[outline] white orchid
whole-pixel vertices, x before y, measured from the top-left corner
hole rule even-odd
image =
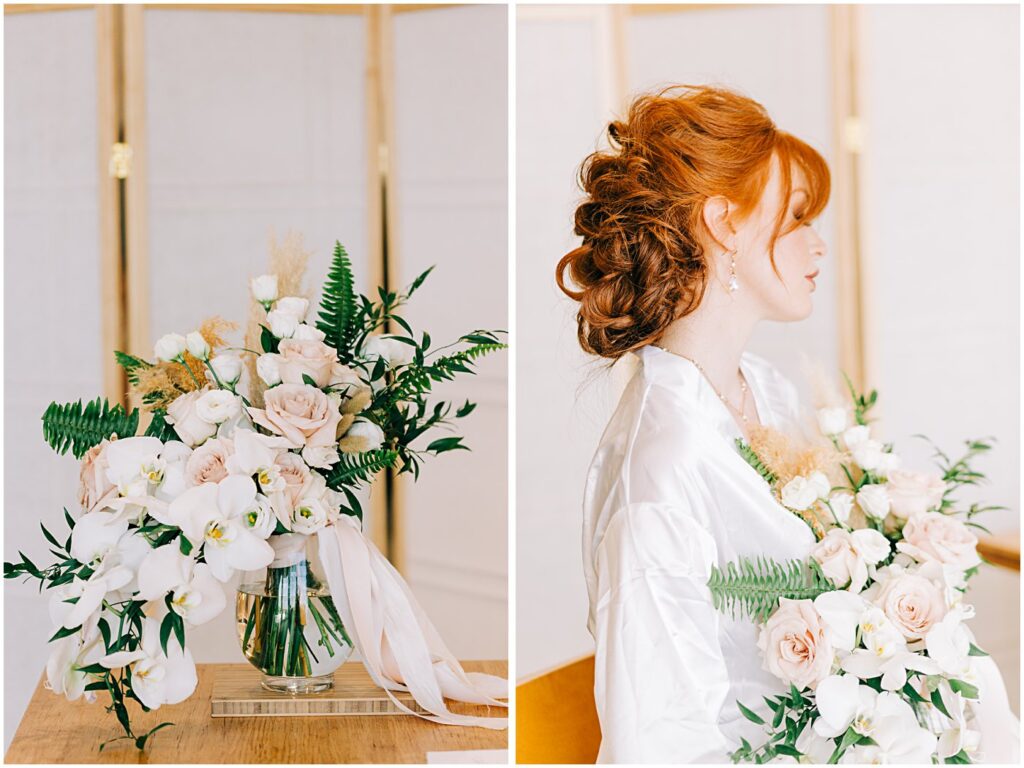
[[[105,455],[107,463],[106,475],[109,482],[115,486],[121,496],[137,499],[152,496],[163,501],[169,501],[185,489],[184,468],[192,449],[179,441],[161,442],[158,438],[141,436],[122,439],[111,442],[107,447]]]
[[[67,629],[88,625],[96,619],[108,594],[122,588],[131,582],[134,575],[128,567],[118,565],[107,569],[102,567],[95,571],[86,579],[76,578],[70,582],[56,589],[51,597],[50,614],[55,623]]]
[[[949,611],[944,618],[933,626],[925,637],[925,643],[928,653],[943,674],[967,682],[974,682],[976,678],[970,650],[973,637],[962,621],[966,613],[958,607]]]
[[[162,600],[166,594],[172,593],[170,607],[192,626],[198,626],[219,615],[226,605],[226,600],[222,586],[213,576],[209,566],[204,563],[197,563],[193,557],[181,553],[179,545],[175,542],[152,550],[139,567],[138,576],[138,599],[147,601]]]
[[[821,594],[813,600],[814,606],[827,628],[833,648],[840,651],[851,652],[856,643],[857,630],[862,616],[870,606],[860,595],[844,590],[835,590]]]
[[[972,764],[980,761],[981,733],[968,727],[967,702],[961,694],[953,691],[944,681],[939,688],[941,699],[949,715],[948,727],[943,729],[938,741],[938,757],[942,760],[964,751],[971,759]]]
[[[116,512],[98,511],[85,514],[77,522],[71,534],[71,548],[70,553],[74,559],[83,564],[94,564],[100,561],[112,550],[116,547],[117,543],[129,528],[129,522]]]
[[[881,687],[887,691],[900,691],[907,682],[909,669],[926,674],[935,674],[940,671],[938,665],[931,659],[921,654],[912,652],[907,649],[906,642],[899,631],[884,619],[884,614],[879,610],[882,619],[877,619],[878,623],[876,631],[865,635],[865,644],[870,646],[866,649],[857,649],[841,661],[841,669],[861,679],[871,679],[881,675]]]
[[[283,438],[263,435],[251,430],[239,430],[234,435],[234,453],[225,464],[230,474],[248,477],[255,476],[261,490],[265,495],[284,490],[285,482],[277,464],[277,457],[291,445]]]
[[[250,477],[230,475],[218,483],[206,483],[189,489],[170,505],[169,514],[195,548],[205,545],[204,554],[214,576],[223,582],[230,579],[235,570],[253,570],[267,566],[273,559],[273,549],[250,530],[242,517],[252,506],[256,497],[256,485]]]
[[[181,648],[173,637],[168,640],[166,655],[162,650],[160,642],[160,622],[148,617],[143,619],[141,647],[134,651],[120,651],[103,657],[99,662],[105,667],[115,669],[130,665],[132,676],[132,689],[145,706],[155,709],[164,704],[174,704],[183,701],[191,695],[197,685],[197,676],[194,661],[189,650]]]
[[[98,628],[98,623],[93,622],[91,626],[81,631],[53,642],[46,667],[47,687],[55,693],[63,693],[69,701],[83,697],[90,702],[95,700],[95,693],[84,689],[94,677],[80,670],[100,662],[105,652],[102,636]]]

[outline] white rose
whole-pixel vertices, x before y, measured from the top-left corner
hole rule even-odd
[[[870,435],[868,426],[864,425],[856,425],[845,430],[842,435],[843,442],[848,449],[852,450],[853,447],[863,441],[869,439]]]
[[[902,460],[899,455],[892,453],[882,453],[882,454],[874,470],[875,474],[884,477],[888,477],[894,472],[900,468],[902,464]]]
[[[328,469],[341,459],[335,446],[305,446],[301,453],[302,458],[309,466],[324,469]]]
[[[365,360],[372,361],[383,358],[392,366],[408,364],[412,360],[414,353],[414,347],[390,337],[375,335],[367,338],[362,349],[362,354]]]
[[[256,365],[258,376],[269,386],[274,386],[281,383],[280,367],[280,356],[273,353],[267,353],[258,357]]]
[[[284,297],[275,302],[273,310],[278,313],[291,315],[296,318],[296,323],[302,323],[304,320],[308,311],[309,303],[308,299],[297,297]]]
[[[270,311],[267,316],[268,323],[272,334],[279,339],[287,338],[291,338],[294,334],[299,324],[299,320],[292,314],[285,312],[281,312],[275,309]]]
[[[867,439],[857,443],[850,449],[855,463],[863,469],[870,471],[876,468],[879,464],[883,454],[882,450],[883,446],[880,442],[872,439]]]
[[[181,357],[187,347],[185,337],[180,334],[167,334],[160,338],[156,343],[154,347],[154,355],[160,360],[167,362],[175,360]]]
[[[240,379],[243,366],[241,358],[237,355],[232,353],[223,353],[216,356],[209,361],[211,367],[220,381],[226,384],[234,384]]]
[[[802,511],[813,505],[818,498],[818,489],[802,476],[797,476],[788,482],[782,489],[782,504],[791,510]]]
[[[199,417],[212,424],[219,424],[239,414],[241,407],[240,399],[228,390],[210,390],[200,397],[196,403],[196,412]]]
[[[884,485],[876,484],[870,484],[862,487],[856,494],[856,501],[866,515],[877,520],[883,520],[888,513],[890,508],[890,500]]]
[[[267,274],[251,279],[251,286],[252,295],[257,302],[265,304],[275,301],[278,293],[278,279],[276,274]]]
[[[848,422],[847,409],[842,407],[828,407],[817,410],[817,417],[818,425],[822,434],[829,436],[836,435],[844,431]]]
[[[822,499],[827,498],[831,489],[831,482],[825,474],[819,471],[813,471],[808,478],[809,485],[814,489],[817,494],[817,498]]]
[[[891,502],[892,513],[897,519],[905,520],[917,514],[921,514],[939,506],[946,490],[946,484],[938,473],[924,473],[901,470],[895,470],[888,476],[886,486]]]
[[[836,518],[839,522],[845,524],[849,517],[854,502],[854,498],[852,494],[844,492],[838,492],[833,494],[829,498],[829,503]]]
[[[299,324],[292,338],[298,340],[309,340],[324,341],[326,334],[315,327],[304,323]]]
[[[209,345],[206,341],[202,334],[197,331],[192,331],[186,338],[186,345],[189,352],[198,359],[204,361],[209,357],[211,350]]]
[[[850,532],[840,528],[831,528],[825,536],[810,552],[810,556],[820,564],[823,574],[841,589],[848,586],[849,592],[858,593],[863,589],[869,577],[868,566],[875,565],[885,559],[890,553],[889,541],[880,533],[872,529],[862,529]]]
[[[385,435],[379,426],[372,422],[360,419],[355,421],[349,428],[339,443],[341,450],[346,453],[358,453],[377,449],[383,444]]]
[[[217,429],[216,425],[200,417],[196,408],[198,400],[208,392],[208,390],[197,390],[180,396],[171,403],[167,410],[166,421],[173,426],[181,441],[190,447],[195,447],[214,435]]]

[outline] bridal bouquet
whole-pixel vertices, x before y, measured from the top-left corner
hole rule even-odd
[[[197,685],[196,668],[186,642],[187,629],[213,619],[227,605],[223,585],[237,573],[269,567],[265,598],[251,601],[240,632],[245,655],[267,675],[291,677],[332,671],[353,646],[331,597],[305,572],[304,540],[334,525],[360,520],[362,512],[354,489],[392,466],[418,477],[423,458],[465,448],[460,436],[441,436],[422,447],[419,438],[470,414],[475,404],[428,403],[433,384],[473,371],[474,361],[505,346],[494,331],[474,331],[445,346],[433,348],[427,332],[418,337],[397,311],[427,279],[428,269],[401,294],[380,289],[376,301],[355,292],[349,258],[338,243],[315,322],[309,315],[309,301],[297,295],[306,255],[251,281],[253,304],[246,347],[230,348],[222,335],[235,326],[215,317],[187,336],[168,334],[156,343],[152,360],[116,352],[133,392],[151,419],[140,435],[140,411],[98,399],[89,403],[51,404],[43,416],[44,439],[61,454],[69,450],[82,462],[77,515],[63,511],[70,533],[64,540],[42,527],[56,562],[42,568],[20,552],[21,562],[5,563],[5,578],[30,576],[48,590],[54,629],[46,672],[48,687],[72,700],[105,692],[127,738],[140,749],[166,722],[141,735],[133,731],[126,703],[131,698],[147,711],[188,699]],[[390,326],[402,333],[381,333]]]
[[[878,394],[858,395],[847,379],[853,407],[828,407],[817,410],[817,439],[796,447],[790,438],[765,427],[753,432],[749,444],[737,439],[738,450],[765,479],[781,504],[807,521],[818,539],[807,560],[781,563],[761,558],[714,568],[708,585],[717,609],[746,615],[759,625],[758,645],[766,669],[788,686],[788,692],[765,700],[765,717],[737,701],[744,717],[765,727],[768,741],[756,747],[745,740],[731,756],[734,762],[801,761],[819,763],[970,763],[978,760],[979,734],[973,727],[972,703],[980,697],[973,660],[985,655],[964,622],[975,614],[964,598],[968,581],[979,569],[975,516],[1000,507],[971,505],[965,509],[951,497],[959,487],[976,484],[985,477],[971,468],[970,460],[992,447],[987,440],[968,441],[966,454],[955,462],[936,449],[938,473],[921,473],[902,469],[892,446],[873,439],[866,415]]]

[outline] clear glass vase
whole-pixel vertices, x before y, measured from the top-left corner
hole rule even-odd
[[[300,534],[271,536],[269,541],[277,553],[277,558],[265,571],[247,574],[238,590],[236,601],[236,615],[239,639],[245,658],[263,674],[262,685],[269,690],[292,694],[317,692],[333,688],[333,673],[352,655],[353,645],[325,583],[315,572],[305,552],[307,537]]]

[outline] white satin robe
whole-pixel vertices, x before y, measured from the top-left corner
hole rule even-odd
[[[584,504],[584,565],[590,600],[589,628],[596,641],[595,697],[603,738],[598,761],[620,763],[724,763],[743,737],[755,745],[765,740],[763,730],[740,715],[736,700],[764,714],[763,697],[782,692],[782,683],[763,668],[752,621],[731,618],[713,608],[706,584],[712,563],[721,566],[740,557],[762,555],[780,560],[805,557],[816,539],[807,525],[775,500],[763,478],[738,454],[733,441],[743,433],[701,372],[686,359],[649,345],[637,351],[641,367],[631,379],[603,435],[588,474]],[[765,359],[745,351],[740,362],[762,423],[781,429],[803,429],[807,419],[794,386]],[[991,664],[998,686],[986,699],[998,715],[990,723],[1004,733],[984,737],[990,750],[996,737],[1006,751],[1016,747],[1017,722],[1009,712],[1001,679]]]

